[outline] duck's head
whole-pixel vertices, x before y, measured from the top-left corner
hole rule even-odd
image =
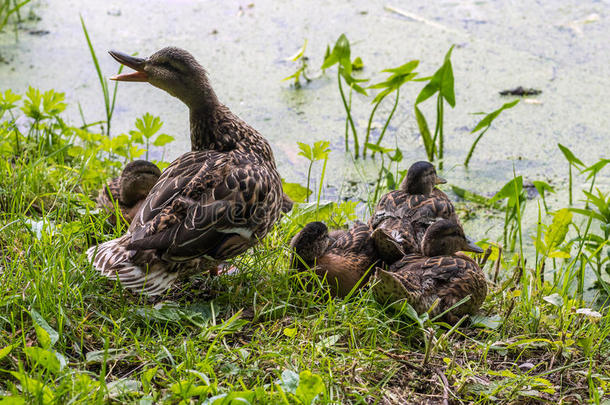
[[[110,78],[110,80],[140,82],[147,82],[165,91],[181,100],[190,107],[198,106],[204,103],[216,103],[217,99],[208,81],[206,71],[187,50],[175,47],[166,47],[156,52],[147,58],[141,58],[128,55],[122,52],[112,50],[108,53],[120,63],[136,71],[135,72],[120,74]]]
[[[426,231],[422,243],[422,251],[423,255],[429,257],[449,255],[459,251],[468,251],[478,253],[483,253],[482,249],[476,245],[466,237],[460,225],[453,221],[444,219],[433,223]]]
[[[426,161],[418,161],[409,168],[405,179],[401,185],[401,189],[410,194],[421,194],[426,195],[430,194],[436,185],[445,183],[447,181],[437,175],[435,168],[432,164]]]
[[[324,254],[330,242],[330,240],[327,226],[321,222],[310,222],[291,240],[291,247],[296,254],[307,263],[310,263]]]
[[[161,175],[161,171],[156,165],[151,162],[143,160],[136,160],[127,164],[123,170],[120,180],[120,200],[126,205],[131,206],[135,204],[146,197]]]

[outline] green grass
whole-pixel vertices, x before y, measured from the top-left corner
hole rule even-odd
[[[543,216],[537,239],[544,240],[545,256],[559,250],[570,252],[570,258],[520,261],[517,254],[500,255],[494,248],[484,268],[490,280],[495,280],[480,314],[454,328],[408,311],[395,312],[376,303],[367,287],[346,300],[332,299],[311,272],[295,273],[288,265],[289,238],[313,216],[341,225],[353,215],[354,205],[303,205],[281,221],[256,249],[232,261],[241,271],[213,278],[199,277],[180,285],[155,302],[133,294],[95,273],[84,253],[88,246],[118,236],[124,229],[111,230],[92,202],[96,190],[122,165],[109,158],[129,159],[138,149],[131,138],[107,137],[70,126],[61,119],[63,95],[51,91],[37,95],[32,89],[23,112],[35,118],[25,134],[12,124],[24,103],[7,93],[0,93],[0,252],[0,285],[0,403],[237,403],[237,398],[247,399],[239,403],[422,403],[426,401],[461,403],[599,403],[608,398],[610,375],[610,316],[606,310],[581,301],[574,282],[580,270],[582,244],[555,235],[562,232],[550,217]],[[540,281],[540,262],[546,262],[546,270],[555,269],[554,278]],[[532,243],[528,235],[517,235],[519,245]],[[587,316],[580,308],[599,311]]]

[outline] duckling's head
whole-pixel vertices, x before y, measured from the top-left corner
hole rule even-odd
[[[178,98],[190,107],[197,107],[203,104],[216,104],[218,101],[208,81],[206,71],[187,50],[175,47],[166,47],[156,52],[147,58],[141,58],[128,55],[124,53],[112,50],[108,53],[120,63],[135,70],[131,73],[120,74],[111,78],[112,80],[125,81],[147,82],[161,89]]]
[[[291,240],[291,247],[296,254],[304,261],[307,263],[311,263],[316,259],[323,255],[328,247],[330,240],[327,226],[321,222],[310,222]]]
[[[481,253],[484,251],[466,237],[460,225],[453,221],[444,219],[435,222],[426,230],[422,242],[422,251],[423,255],[429,257],[449,255],[459,251],[469,251],[477,253]]]
[[[161,175],[161,171],[156,165],[151,162],[143,160],[138,160],[128,163],[124,168],[120,178],[120,201],[128,206],[133,206],[139,201],[145,198],[148,194]]]
[[[426,161],[418,161],[409,168],[405,179],[401,185],[401,189],[410,194],[421,194],[426,195],[430,194],[436,185],[446,183],[444,179],[439,177],[436,172],[435,167],[430,163]]]

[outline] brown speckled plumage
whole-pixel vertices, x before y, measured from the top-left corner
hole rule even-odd
[[[113,179],[106,184],[98,193],[96,200],[97,206],[107,211],[109,215],[107,220],[113,225],[117,225],[115,203],[120,210],[122,218],[129,224],[130,224],[144,201],[149,192],[161,175],[159,168],[151,162],[143,160],[137,160],[127,164],[123,170],[120,176]]]
[[[281,214],[283,194],[272,151],[267,141],[256,131],[219,102],[207,80],[205,71],[188,52],[177,48],[164,48],[147,59],[134,58],[117,52],[110,52],[113,57],[138,72],[118,76],[116,80],[147,81],[181,99],[190,108],[190,121],[192,150],[178,158],[166,169],[150,192],[133,221],[127,234],[122,237],[90,249],[90,257],[95,254],[94,265],[101,273],[111,278],[119,278],[124,286],[152,295],[160,294],[178,278],[207,270],[215,266],[221,261],[243,253],[265,236]]]
[[[442,313],[464,298],[470,296],[468,301],[449,312],[444,318],[450,322],[456,322],[463,315],[476,313],[485,299],[487,292],[487,285],[484,274],[477,264],[471,258],[456,252],[463,250],[482,252],[479,248],[467,241],[460,226],[451,220],[440,220],[429,227],[424,237],[423,246],[424,254],[409,254],[404,256],[387,270],[377,268],[373,290],[375,296],[381,303],[398,301],[397,306],[404,298],[419,314],[427,311],[438,298],[438,303],[431,312],[432,317]]]
[[[313,222],[308,224],[292,239],[291,246],[293,250],[292,263],[298,269],[313,268],[318,276],[326,281],[333,295],[343,297],[347,295],[358,283],[364,277],[359,286],[360,287],[366,283],[369,278],[371,269],[377,261],[377,257],[374,245],[370,235],[370,228],[366,224],[357,222],[348,231],[334,231],[329,234],[327,226],[320,222]]]
[[[385,261],[390,263],[399,258],[402,254],[421,253],[421,242],[426,229],[437,219],[450,219],[459,224],[459,220],[457,216],[453,205],[446,194],[434,186],[446,181],[437,176],[434,166],[428,162],[422,161],[414,163],[409,169],[407,175],[399,189],[385,194],[378,203],[369,223],[374,232],[373,237],[381,256]]]

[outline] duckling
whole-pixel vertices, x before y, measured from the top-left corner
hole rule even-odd
[[[96,270],[110,279],[119,279],[124,287],[152,296],[161,294],[178,279],[213,269],[221,262],[243,253],[266,235],[280,216],[283,198],[281,181],[270,145],[256,130],[238,117],[220,102],[209,82],[206,71],[189,52],[179,48],[166,47],[145,58],[133,57],[121,52],[109,51],[116,61],[136,71],[112,77],[116,81],[148,82],[182,101],[189,108],[191,149],[170,164],[150,191],[125,234],[118,238],[90,248],[87,254]]]
[[[120,176],[113,179],[104,187],[100,191],[96,200],[98,207],[106,210],[109,214],[108,221],[114,226],[117,222],[115,211],[115,202],[117,203],[123,218],[129,225],[151,189],[160,177],[161,172],[157,166],[151,162],[143,160],[135,160],[127,164],[124,168]]]
[[[439,220],[428,228],[422,241],[421,254],[408,254],[391,266],[387,272],[377,266],[375,274],[376,284],[372,286],[374,295],[379,302],[396,302],[404,299],[419,313],[427,312],[437,299],[438,303],[431,311],[432,317],[442,313],[469,295],[470,300],[446,313],[445,318],[448,322],[454,323],[466,314],[474,314],[484,302],[487,292],[487,286],[485,275],[475,261],[463,254],[455,254],[459,251],[469,251],[482,254],[482,249],[467,240],[460,225],[450,220]]]
[[[419,252],[421,241],[427,228],[438,218],[450,219],[459,224],[459,220],[457,216],[453,205],[447,195],[434,185],[446,183],[444,179],[438,176],[434,166],[425,160],[414,163],[409,169],[399,189],[386,194],[381,198],[369,223],[373,231],[372,237],[382,258],[389,263],[397,260],[405,254]]]
[[[329,233],[327,226],[321,222],[310,222],[291,240],[291,247],[293,251],[291,261],[297,269],[313,268],[318,276],[326,281],[333,296],[346,297],[358,283],[363,278],[359,288],[366,283],[369,277],[369,271],[377,261],[375,248],[370,236],[370,230],[367,224],[357,222],[348,231],[334,231]]]

